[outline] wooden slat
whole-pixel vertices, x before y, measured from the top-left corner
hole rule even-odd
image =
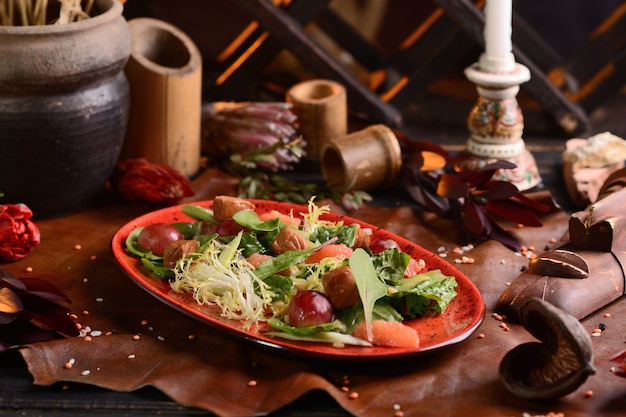
[[[353,109],[368,116],[371,120],[389,125],[391,127],[399,127],[402,122],[401,113],[395,108],[387,103],[382,102],[377,95],[370,90],[349,70],[342,65],[316,42],[311,37],[304,29],[301,24],[283,10],[277,8],[265,0],[236,0],[238,5],[261,24],[269,33],[305,65],[320,77],[334,80],[343,83],[348,93],[348,101]]]

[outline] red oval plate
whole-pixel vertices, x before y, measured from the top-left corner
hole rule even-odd
[[[322,218],[336,222],[341,220],[347,225],[357,223],[372,230],[374,240],[383,239],[394,239],[402,250],[416,259],[423,259],[428,269],[439,269],[446,275],[454,276],[458,282],[457,295],[443,314],[405,321],[405,323],[416,329],[420,337],[420,347],[415,349],[380,347],[365,347],[347,346],[340,349],[329,344],[292,341],[266,336],[261,332],[261,328],[243,329],[239,321],[222,318],[216,307],[199,305],[189,294],[175,293],[167,282],[148,276],[138,259],[127,252],[125,248],[125,241],[130,232],[136,228],[159,222],[169,223],[191,221],[181,210],[182,204],[155,211],[139,217],[122,226],[112,238],[112,250],[114,258],[124,272],[138,285],[161,301],[177,310],[231,335],[259,345],[303,356],[330,359],[368,359],[400,357],[428,352],[461,342],[471,335],[484,319],[485,304],[479,291],[465,275],[438,256],[411,242],[385,230],[352,218],[330,213]],[[251,200],[255,205],[258,213],[276,210],[286,215],[293,211],[294,216],[307,212],[307,208],[300,205],[263,200]],[[212,208],[213,200],[193,203],[201,207]]]

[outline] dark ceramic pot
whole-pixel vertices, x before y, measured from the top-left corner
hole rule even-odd
[[[129,85],[123,70],[130,54],[131,36],[127,23],[122,14],[123,8],[119,0],[96,0],[98,15],[85,20],[64,25],[54,25],[19,27],[0,26],[0,192],[4,194],[0,203],[25,203],[33,210],[35,218],[56,217],[69,214],[86,208],[100,191],[114,168],[122,148],[128,119],[129,103]]]

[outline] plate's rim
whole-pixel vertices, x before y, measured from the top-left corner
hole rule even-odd
[[[186,220],[190,218],[181,211],[182,207],[188,205],[196,205],[207,208],[212,206],[213,199],[175,205],[148,212],[127,222],[116,231],[111,239],[111,250],[116,263],[128,278],[151,295],[168,306],[229,336],[279,352],[297,356],[328,360],[370,360],[402,358],[430,353],[459,343],[469,338],[484,320],[486,307],[482,294],[472,281],[462,272],[449,263],[419,245],[383,228],[352,217],[330,212],[330,217],[336,217],[350,224],[354,222],[399,240],[400,247],[405,242],[412,251],[417,250],[432,255],[432,261],[438,264],[433,267],[445,269],[447,274],[452,272],[457,279],[461,279],[477,299],[478,311],[472,318],[471,322],[451,337],[442,342],[415,349],[409,349],[382,347],[374,347],[376,353],[367,352],[373,348],[353,347],[324,349],[331,352],[322,352],[308,348],[310,346],[322,346],[318,343],[299,342],[267,337],[258,333],[254,334],[236,326],[229,326],[225,323],[200,312],[164,294],[158,289],[157,284],[164,282],[143,274],[136,276],[123,259],[139,261],[125,250],[125,242],[129,232],[140,225],[149,224],[147,219],[163,214],[178,214]],[[271,205],[268,209],[299,210],[307,211],[306,205],[271,200],[245,199],[258,205]]]

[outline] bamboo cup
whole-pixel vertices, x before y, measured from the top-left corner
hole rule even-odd
[[[340,84],[331,80],[315,79],[301,82],[295,85],[287,91],[286,101],[292,104],[292,111],[298,118],[299,130],[307,144],[305,148],[307,159],[316,160],[320,159],[322,149],[325,143],[331,139],[345,135],[347,131],[347,97],[345,88]]]
[[[321,165],[323,177],[330,188],[344,187],[355,190],[371,190],[382,186],[394,184],[402,167],[401,151],[399,141],[391,129],[381,124],[370,126],[364,129],[327,142],[324,146],[322,153]]]
[[[201,99],[202,67],[201,56],[196,46],[186,35],[177,28],[165,22],[150,18],[139,18],[128,21],[132,37],[131,54],[125,70],[129,80],[131,95],[131,106],[125,144],[121,155],[126,158],[144,157],[151,162],[168,164],[187,176],[192,176],[198,172],[200,165],[201,143]]]

